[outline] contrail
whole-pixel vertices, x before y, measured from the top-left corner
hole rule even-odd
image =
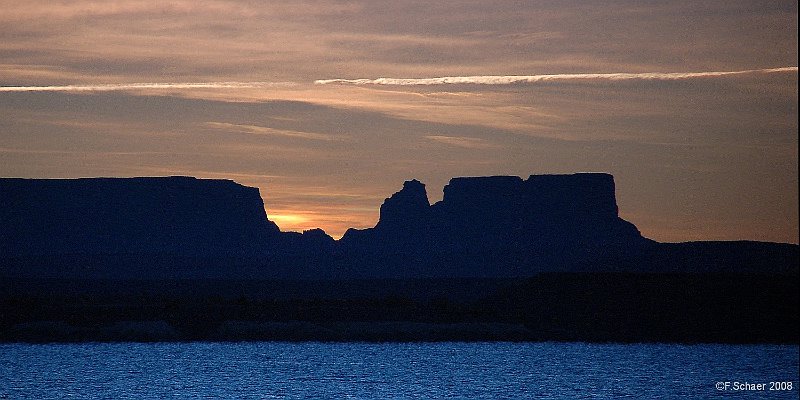
[[[798,72],[797,66],[779,68],[732,71],[684,72],[665,73],[661,72],[635,73],[601,73],[579,74],[553,74],[522,76],[466,76],[423,78],[389,78],[367,79],[334,79],[316,80],[314,84],[387,85],[403,86],[428,85],[466,84],[477,85],[504,85],[522,83],[533,83],[553,81],[586,80],[607,80],[611,81],[628,80],[682,80],[686,79],[762,73]]]
[[[297,83],[289,82],[188,82],[186,83],[134,83],[112,84],[76,85],[48,86],[0,86],[0,92],[49,92],[114,91],[144,89],[192,89],[203,88],[216,89],[239,88],[260,88],[283,87],[295,86]]]
[[[422,78],[332,79],[315,80],[314,84],[385,85],[403,86],[460,84],[483,85],[502,85],[575,80],[682,80],[686,79],[764,73],[798,72],[797,66],[769,69],[760,69],[733,71],[683,72],[666,73],[658,72],[636,73],[601,73],[579,74],[549,74],[524,76],[465,76]],[[94,91],[116,91],[146,89],[203,89],[256,88],[290,87],[298,85],[294,82],[179,82],[177,83],[134,83],[75,85],[26,86],[0,86],[0,92],[71,92]]]

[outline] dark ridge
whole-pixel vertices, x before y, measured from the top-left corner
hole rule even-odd
[[[352,271],[359,276],[404,277],[460,276],[465,277],[513,277],[530,276],[543,271],[569,271],[586,268],[589,261],[608,264],[619,258],[642,254],[653,242],[643,237],[633,225],[618,217],[613,177],[607,174],[581,173],[582,174],[532,176],[526,179],[508,176],[453,178],[445,188],[443,201],[429,206],[423,185],[417,181],[406,182],[402,190],[386,200],[382,206],[380,220],[374,228],[362,230],[349,230],[340,241],[345,254],[358,254],[361,271]]]
[[[153,178],[29,179],[0,179],[0,251],[7,256],[39,256],[69,254],[166,254],[182,257],[226,255],[231,256],[255,255],[263,252],[270,241],[278,240],[279,232],[277,226],[268,220],[258,189],[242,186],[230,180],[209,180],[186,177],[159,177]]]
[[[546,273],[533,278],[496,280],[480,279],[376,280],[342,281],[91,281],[17,281],[17,294],[0,296],[0,342],[161,341],[239,341],[243,340],[320,341],[555,341],[697,343],[798,343],[798,280],[775,275],[721,274]]]
[[[431,206],[423,183],[413,179],[384,201],[376,227],[349,231],[337,242],[319,228],[302,232],[281,232],[268,218],[258,190],[229,181],[176,177],[150,178],[28,179],[0,178],[0,341],[177,340],[548,340],[755,343],[797,343],[797,307],[798,245],[744,241],[722,242],[658,243],[644,237],[633,224],[619,217],[613,176],[600,173],[581,174],[453,178],[445,188],[443,200]]]

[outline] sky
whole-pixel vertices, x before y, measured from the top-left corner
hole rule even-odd
[[[320,227],[336,238],[348,229],[375,226],[381,202],[413,177],[425,183],[432,203],[442,199],[442,188],[452,177],[590,172],[608,172],[615,176],[620,215],[635,224],[650,239],[672,242],[696,240],[761,240],[798,243],[798,10],[796,1],[398,1],[394,0],[336,1],[19,1],[0,1],[0,177],[56,178],[187,175],[205,178],[226,178],[260,189],[269,218],[287,232]]]

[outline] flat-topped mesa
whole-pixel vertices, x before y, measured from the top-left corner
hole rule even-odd
[[[268,220],[258,189],[241,185],[229,180],[214,180],[185,177],[150,177],[142,178],[28,179],[0,179],[0,245],[5,255],[68,254],[159,254],[179,256],[247,256],[263,252],[266,245],[277,238],[279,231],[276,225]]]
[[[530,248],[554,245],[567,246],[601,245],[605,243],[636,244],[644,239],[634,225],[619,218],[613,176],[603,173],[578,173],[566,175],[531,175],[527,180],[514,176],[468,177],[453,178],[444,188],[443,200],[430,207],[423,183],[416,180],[404,182],[404,188],[386,200],[381,207],[380,220],[374,229],[347,232],[343,242],[355,240],[369,247],[391,246],[393,238],[404,237],[403,246],[408,247],[408,240],[426,242],[425,247],[451,243],[457,249],[478,244],[505,246],[510,244],[519,248]]]
[[[567,242],[614,242],[641,239],[641,235],[633,225],[619,218],[615,195],[614,181],[612,175],[600,173],[579,173],[568,175],[532,175],[526,180],[513,176],[501,176],[452,179],[444,189],[444,200],[435,206],[437,217],[446,219],[440,223],[460,225],[465,234],[472,233],[476,235],[490,233],[495,236],[513,232],[517,238],[521,235],[532,239]]]
[[[415,180],[406,182],[403,188],[382,204],[380,220],[374,228],[348,231],[340,242],[349,253],[371,255],[364,259],[387,276],[425,275],[480,276],[524,276],[547,270],[565,270],[598,260],[609,260],[637,253],[652,242],[642,236],[636,227],[618,216],[613,176],[601,173],[580,173],[568,175],[532,175],[527,180],[514,176],[468,177],[453,178],[445,187],[442,201],[429,205],[423,184]]]
[[[0,178],[0,282],[7,277],[42,279],[327,279],[459,277],[530,277],[545,271],[645,270],[650,271],[776,271],[797,275],[797,245],[724,243],[658,244],[643,237],[634,225],[618,217],[613,176],[606,174],[584,173],[568,175],[533,175],[527,179],[511,176],[453,178],[444,189],[444,200],[430,206],[424,184],[412,179],[382,204],[380,220],[374,228],[350,229],[338,242],[320,230],[281,233],[276,225],[268,220],[258,189],[228,181],[177,177],[143,178],[34,179]]]
[[[453,178],[444,189],[443,206],[454,212],[475,212],[509,214],[524,214],[529,217],[534,215],[540,218],[571,218],[575,217],[607,219],[618,217],[613,176],[602,173],[578,173],[567,175],[532,175],[526,180],[513,176],[471,177]]]
[[[562,214],[568,214],[605,219],[618,218],[618,208],[615,195],[615,183],[612,175],[604,173],[577,173],[569,175],[531,175],[525,183],[526,191],[529,196],[535,198],[534,209],[541,213]]]
[[[524,181],[520,177],[514,176],[490,176],[488,177],[460,177],[452,178],[443,190],[443,202],[457,206],[467,205],[471,206],[480,205],[488,205],[487,202],[500,198],[515,196],[521,190]]]
[[[457,248],[476,245],[480,241],[483,245],[514,246],[519,249],[546,248],[552,246],[578,246],[610,244],[637,245],[644,239],[634,225],[619,218],[615,195],[614,177],[604,173],[577,173],[566,175],[531,175],[527,180],[514,176],[468,177],[453,178],[445,187],[442,201],[428,208],[423,184],[416,181],[407,182],[403,189],[387,200],[382,207],[381,218],[375,229],[383,241],[389,239],[394,235],[409,236],[409,230],[417,230],[412,237],[434,243],[451,244]]]

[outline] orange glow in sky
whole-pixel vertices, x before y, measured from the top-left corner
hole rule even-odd
[[[620,212],[648,237],[664,241],[744,239],[798,243],[798,6],[796,1],[644,2],[499,2],[355,0],[346,2],[290,1],[173,1],[57,2],[34,0],[3,3],[0,28],[0,176],[41,178],[186,175],[204,178],[225,178],[259,188],[269,217],[284,230],[322,229],[337,238],[349,227],[364,228],[376,224],[381,203],[411,178],[425,182],[431,203],[440,199],[448,179],[459,176],[516,175],[597,171],[615,175]]]

